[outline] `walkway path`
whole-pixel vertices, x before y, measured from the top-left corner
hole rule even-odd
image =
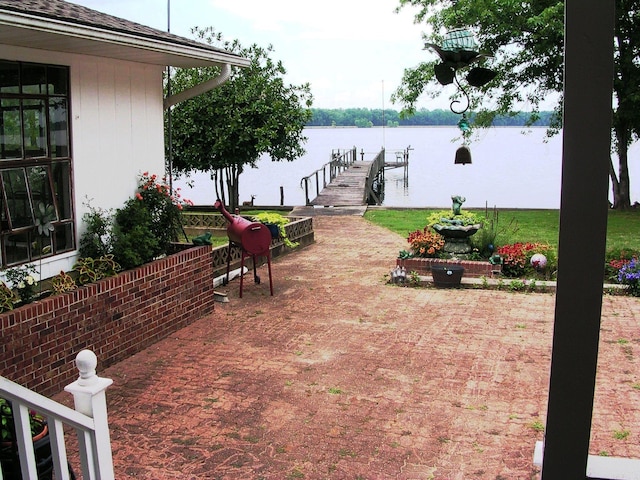
[[[273,261],[275,295],[270,297],[268,281],[256,286],[249,277],[240,300],[237,280],[224,287],[231,302],[217,305],[215,312],[133,357],[98,373],[115,381],[107,393],[117,479],[449,479],[533,479],[536,471],[531,462],[535,440],[542,440],[545,416],[554,306],[552,294],[527,294],[467,289],[460,290],[414,289],[387,285],[385,279],[399,251],[407,246],[404,238],[372,225],[359,216],[314,218],[317,243]],[[640,300],[628,297],[605,297],[592,452],[640,458]],[[615,440],[613,431],[629,432],[627,439]]]

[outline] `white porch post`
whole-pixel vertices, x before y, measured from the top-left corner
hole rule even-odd
[[[76,356],[76,364],[80,374],[79,379],[64,388],[73,395],[75,408],[79,412],[93,418],[95,427],[95,438],[93,451],[86,449],[87,441],[84,436],[79,436],[83,466],[83,470],[91,473],[91,479],[102,480],[114,480],[113,464],[108,421],[105,390],[114,382],[110,379],[101,378],[96,375],[97,357],[91,350],[83,350]]]

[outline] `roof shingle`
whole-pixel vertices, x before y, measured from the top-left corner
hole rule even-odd
[[[112,31],[155,40],[233,55],[235,54],[213,46],[156,29],[104,13],[82,6],[62,0],[0,0],[0,10],[19,12],[38,17],[49,18],[57,20],[91,27],[107,31]]]

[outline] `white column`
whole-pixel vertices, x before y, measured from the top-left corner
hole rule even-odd
[[[110,379],[101,378],[96,375],[97,357],[91,350],[83,350],[76,356],[76,364],[80,374],[79,379],[64,388],[73,395],[75,408],[79,412],[93,418],[95,427],[90,443],[91,447],[87,448],[86,439],[79,438],[80,446],[84,445],[83,464],[96,480],[114,480],[113,463],[107,413],[105,390],[114,382]]]

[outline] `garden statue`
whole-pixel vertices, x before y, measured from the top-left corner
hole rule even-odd
[[[461,209],[462,205],[466,200],[466,198],[458,195],[451,197],[453,203],[452,208],[453,214],[454,216],[462,214],[461,213]]]

